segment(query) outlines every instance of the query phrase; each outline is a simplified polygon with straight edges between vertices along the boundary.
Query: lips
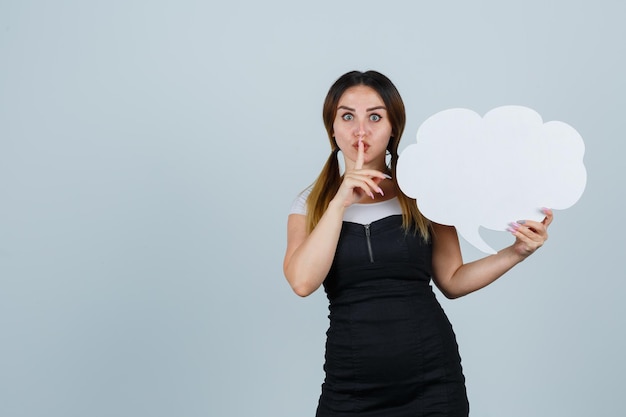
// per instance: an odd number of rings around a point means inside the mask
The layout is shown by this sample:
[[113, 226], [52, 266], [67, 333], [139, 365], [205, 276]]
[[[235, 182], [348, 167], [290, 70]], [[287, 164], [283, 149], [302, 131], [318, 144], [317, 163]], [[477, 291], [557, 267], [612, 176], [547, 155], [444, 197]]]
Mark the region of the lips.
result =
[[[370, 147], [369, 146], [367, 143], [363, 142], [364, 147], [364, 151], [368, 151], [366, 150]], [[353, 146], [358, 152], [358, 142], [356, 142]]]

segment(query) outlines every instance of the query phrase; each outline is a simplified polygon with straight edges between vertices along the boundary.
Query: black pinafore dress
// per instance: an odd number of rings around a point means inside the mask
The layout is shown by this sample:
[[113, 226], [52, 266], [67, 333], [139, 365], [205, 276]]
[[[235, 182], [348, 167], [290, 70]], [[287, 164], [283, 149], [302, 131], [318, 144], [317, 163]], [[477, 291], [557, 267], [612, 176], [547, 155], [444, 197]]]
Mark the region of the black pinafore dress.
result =
[[324, 369], [326, 374], [317, 410], [317, 417], [357, 416], [370, 417], [420, 417], [431, 416], [464, 417], [468, 415], [468, 404], [458, 348], [453, 330], [430, 286], [431, 268], [431, 245], [423, 241], [419, 234], [406, 233], [402, 226], [402, 215], [393, 215], [365, 225], [344, 221], [333, 264], [324, 284], [330, 309]]

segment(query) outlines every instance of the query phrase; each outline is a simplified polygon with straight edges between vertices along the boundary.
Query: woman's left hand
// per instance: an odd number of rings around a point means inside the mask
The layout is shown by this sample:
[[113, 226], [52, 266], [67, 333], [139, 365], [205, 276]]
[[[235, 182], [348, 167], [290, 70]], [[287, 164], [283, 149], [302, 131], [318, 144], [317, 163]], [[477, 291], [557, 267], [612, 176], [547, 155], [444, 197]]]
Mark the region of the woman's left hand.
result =
[[523, 220], [512, 223], [508, 230], [517, 238], [513, 246], [515, 252], [522, 257], [526, 257], [530, 255], [543, 245], [548, 238], [547, 228], [553, 220], [553, 212], [549, 209], [545, 208], [542, 210], [546, 217], [540, 222], [529, 220]]

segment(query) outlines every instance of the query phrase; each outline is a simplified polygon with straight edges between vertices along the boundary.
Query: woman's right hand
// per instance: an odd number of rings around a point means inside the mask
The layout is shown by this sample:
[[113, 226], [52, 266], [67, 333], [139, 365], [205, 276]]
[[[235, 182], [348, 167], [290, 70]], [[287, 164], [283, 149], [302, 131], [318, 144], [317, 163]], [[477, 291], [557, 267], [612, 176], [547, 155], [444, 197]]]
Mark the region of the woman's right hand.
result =
[[293, 214], [288, 217], [287, 248], [283, 265], [285, 276], [296, 294], [306, 296], [315, 291], [322, 284], [332, 265], [342, 227], [344, 209], [358, 201], [365, 196], [374, 197], [374, 193], [384, 194], [378, 184], [388, 176], [378, 170], [370, 169], [363, 169], [365, 152], [363, 143], [359, 140], [356, 160], [353, 169], [347, 169], [342, 182], [330, 205], [312, 231], [308, 233], [306, 227], [306, 219], [304, 215]]
[[359, 139], [358, 146], [357, 158], [355, 162], [354, 169], [346, 171], [342, 182], [333, 200], [341, 203], [342, 207], [346, 208], [353, 204], [358, 202], [366, 195], [373, 199], [375, 199], [374, 192], [384, 196], [383, 190], [378, 185], [383, 179], [389, 179], [389, 176], [377, 170], [371, 169], [363, 169], [364, 161], [364, 145], [362, 139]]

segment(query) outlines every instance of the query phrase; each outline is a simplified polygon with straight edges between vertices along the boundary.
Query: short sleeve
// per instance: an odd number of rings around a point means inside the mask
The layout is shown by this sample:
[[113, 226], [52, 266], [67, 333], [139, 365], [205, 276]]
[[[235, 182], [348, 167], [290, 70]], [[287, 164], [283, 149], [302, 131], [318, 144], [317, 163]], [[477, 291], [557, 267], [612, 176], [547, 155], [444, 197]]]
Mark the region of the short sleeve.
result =
[[307, 214], [306, 201], [311, 191], [311, 186], [300, 193], [298, 195], [293, 202], [290, 210], [288, 214], [300, 214], [305, 215]]

